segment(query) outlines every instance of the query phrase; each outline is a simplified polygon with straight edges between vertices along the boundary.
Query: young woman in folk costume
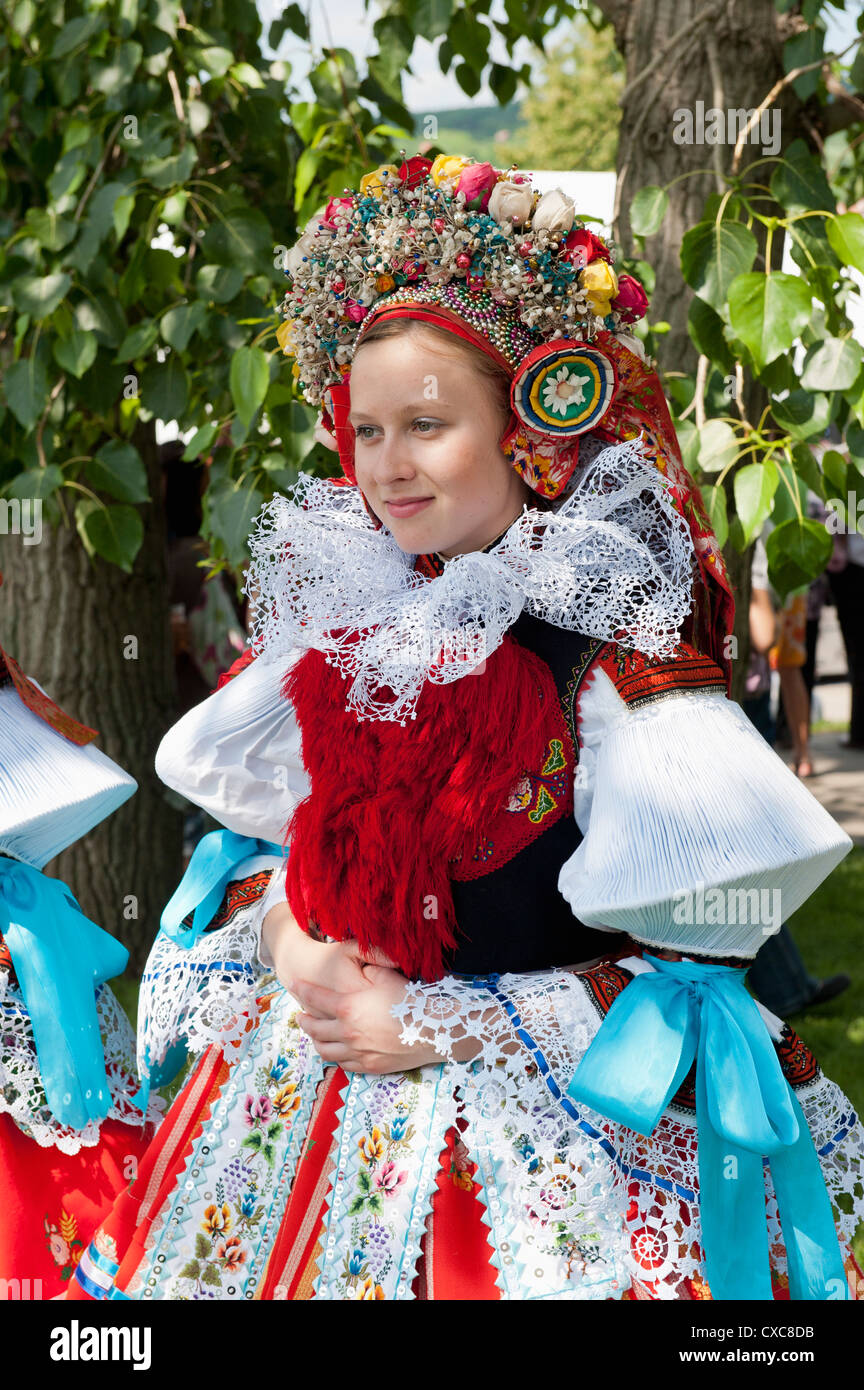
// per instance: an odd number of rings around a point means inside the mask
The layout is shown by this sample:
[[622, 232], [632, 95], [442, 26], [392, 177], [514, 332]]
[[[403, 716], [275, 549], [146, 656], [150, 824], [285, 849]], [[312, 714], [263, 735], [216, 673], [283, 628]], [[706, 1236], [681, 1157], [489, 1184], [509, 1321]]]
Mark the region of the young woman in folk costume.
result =
[[87, 919], [66, 884], [41, 872], [54, 857], [107, 817], [133, 794], [137, 783], [93, 745], [96, 733], [65, 714], [0, 648], [0, 1289], [0, 1299], [52, 1298], [62, 1294], [81, 1259], [94, 1226], [133, 1175], [165, 1107], [157, 1098], [149, 1107], [138, 1103], [134, 1035], [123, 1011], [105, 982], [123, 971], [129, 954], [121, 943]]
[[[559, 192], [537, 197], [526, 178], [444, 156], [376, 171], [314, 218], [289, 257], [287, 346], [307, 400], [325, 404], [345, 477], [326, 481], [308, 476], [266, 508], [252, 540], [256, 658], [169, 732], [156, 758], [160, 775], [236, 833], [288, 846], [288, 857], [256, 905], [264, 977], [253, 996], [219, 979], [232, 1032], [203, 1053], [130, 1188], [95, 1239], [117, 1251], [107, 1297], [271, 1299], [846, 1299], [858, 1290], [848, 1241], [862, 1212], [860, 1131], [851, 1106], [792, 1032], [746, 994], [744, 973], [763, 940], [765, 890], [780, 889], [787, 918], [845, 855], [851, 842], [726, 697], [733, 606], [717, 545], [681, 459], [658, 379], [624, 329], [645, 310], [641, 288], [613, 270], [610, 246], [574, 220], [573, 205]], [[221, 935], [225, 958], [239, 959], [229, 925], [209, 934], [209, 962]], [[741, 903], [741, 912], [717, 912], [717, 898]]]

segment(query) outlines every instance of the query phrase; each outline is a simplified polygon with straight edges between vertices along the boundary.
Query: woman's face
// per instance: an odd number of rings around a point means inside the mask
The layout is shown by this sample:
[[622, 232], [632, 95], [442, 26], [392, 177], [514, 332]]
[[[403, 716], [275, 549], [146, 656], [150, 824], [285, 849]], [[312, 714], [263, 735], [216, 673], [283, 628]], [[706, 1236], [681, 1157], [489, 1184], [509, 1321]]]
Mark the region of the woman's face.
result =
[[351, 410], [349, 419], [355, 430], [355, 466], [358, 485], [375, 514], [391, 532], [402, 551], [414, 554], [440, 552], [447, 557], [481, 548], [497, 537], [520, 513], [531, 492], [497, 445], [506, 423], [489, 382], [462, 354], [429, 349], [427, 336], [417, 332], [363, 344], [355, 356], [350, 379]]

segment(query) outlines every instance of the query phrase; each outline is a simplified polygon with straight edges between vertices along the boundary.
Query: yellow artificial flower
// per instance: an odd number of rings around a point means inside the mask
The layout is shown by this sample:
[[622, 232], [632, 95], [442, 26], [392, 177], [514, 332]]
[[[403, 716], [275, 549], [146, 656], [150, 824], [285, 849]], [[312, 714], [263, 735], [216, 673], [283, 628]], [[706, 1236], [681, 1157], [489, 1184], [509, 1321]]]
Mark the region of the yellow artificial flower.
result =
[[293, 325], [292, 320], [284, 318], [276, 330], [276, 334], [277, 342], [285, 355], [291, 356], [295, 355], [296, 347], [294, 342], [292, 333]]
[[605, 260], [597, 259], [583, 268], [580, 281], [581, 287], [585, 290], [591, 312], [600, 318], [608, 315], [610, 302], [618, 295], [618, 279], [614, 270]]
[[362, 196], [370, 195], [379, 199], [383, 192], [385, 182], [383, 176], [385, 172], [391, 175], [398, 175], [397, 165], [385, 164], [363, 176], [360, 181], [359, 191]]
[[381, 294], [394, 288], [395, 282], [392, 276], [388, 274], [382, 274], [377, 277], [375, 283], [377, 289]]
[[434, 184], [439, 188], [443, 184], [455, 183], [465, 167], [473, 162], [468, 158], [463, 156], [450, 156], [442, 154], [436, 157], [429, 171], [429, 176]]

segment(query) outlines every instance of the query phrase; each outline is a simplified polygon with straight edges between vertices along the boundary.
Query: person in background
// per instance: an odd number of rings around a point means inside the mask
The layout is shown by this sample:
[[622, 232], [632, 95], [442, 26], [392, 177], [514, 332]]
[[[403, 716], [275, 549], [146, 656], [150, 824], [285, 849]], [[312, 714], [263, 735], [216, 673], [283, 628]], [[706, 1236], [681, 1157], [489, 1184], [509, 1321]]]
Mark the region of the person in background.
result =
[[[756, 957], [747, 978], [750, 988], [762, 1004], [781, 1017], [790, 1016], [834, 999], [852, 984], [848, 974], [839, 973], [820, 980], [810, 974], [788, 927], [784, 924], [776, 935], [768, 938]], [[777, 623], [768, 575], [767, 557], [763, 540], [760, 536], [754, 549], [751, 574], [750, 631], [750, 658], [745, 685], [746, 694], [741, 707], [769, 744], [774, 745], [775, 725], [771, 715], [769, 652], [776, 651], [775, 638]], [[798, 675], [803, 685], [800, 669], [791, 666], [784, 669]]]
[[850, 727], [848, 737], [841, 745], [846, 748], [864, 750], [864, 536], [855, 531], [835, 537], [836, 568], [829, 567], [828, 581], [837, 610], [838, 618], [847, 655], [851, 693]]

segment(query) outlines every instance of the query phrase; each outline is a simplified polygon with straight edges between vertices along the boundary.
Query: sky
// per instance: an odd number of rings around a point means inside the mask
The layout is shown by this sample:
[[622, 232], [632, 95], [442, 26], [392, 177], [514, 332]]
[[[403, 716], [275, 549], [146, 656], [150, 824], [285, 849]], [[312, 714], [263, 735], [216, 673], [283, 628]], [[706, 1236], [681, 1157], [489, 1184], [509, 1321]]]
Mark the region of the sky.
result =
[[[485, 84], [476, 98], [468, 98], [453, 76], [441, 74], [437, 56], [438, 40], [431, 42], [418, 37], [411, 60], [412, 73], [403, 77], [403, 89], [407, 107], [414, 113], [434, 112], [471, 104], [494, 105], [494, 99]], [[363, 0], [311, 0], [308, 8], [315, 50], [331, 45], [347, 48], [361, 62], [376, 47], [372, 34], [372, 25], [381, 8], [372, 0], [367, 11]], [[834, 51], [839, 51], [855, 38], [857, 16], [864, 7], [864, 0], [849, 0], [845, 11], [828, 10], [828, 41]], [[283, 42], [278, 55], [293, 64], [293, 78], [301, 99], [309, 99], [312, 92], [304, 78], [309, 68], [308, 46], [290, 34]], [[496, 61], [521, 63], [532, 59], [532, 48], [526, 41], [518, 44], [512, 61], [508, 57], [503, 42], [496, 40], [491, 47], [491, 55]], [[258, 0], [259, 13], [267, 25], [283, 11], [283, 0]], [[493, 0], [491, 15], [503, 14], [503, 3]], [[550, 37], [554, 45], [554, 31]]]

